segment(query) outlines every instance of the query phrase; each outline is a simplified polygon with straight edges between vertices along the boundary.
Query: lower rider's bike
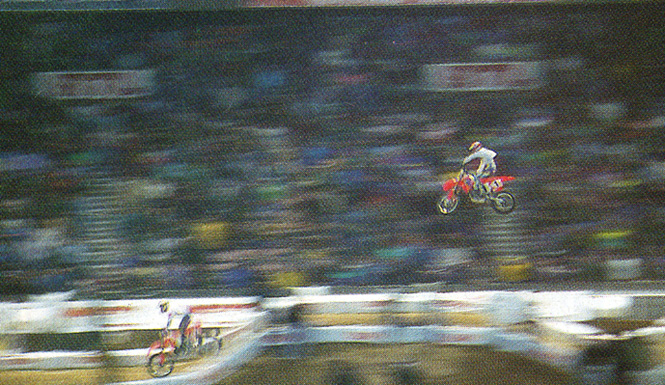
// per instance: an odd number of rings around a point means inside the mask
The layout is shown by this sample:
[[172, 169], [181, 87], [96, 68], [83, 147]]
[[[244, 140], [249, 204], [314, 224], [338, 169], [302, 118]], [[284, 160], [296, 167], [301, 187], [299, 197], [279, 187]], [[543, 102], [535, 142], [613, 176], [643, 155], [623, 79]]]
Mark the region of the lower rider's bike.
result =
[[509, 176], [493, 176], [485, 178], [480, 178], [480, 184], [484, 187], [485, 192], [474, 188], [477, 176], [462, 169], [459, 173], [457, 177], [446, 180], [443, 184], [444, 193], [438, 201], [437, 207], [442, 214], [450, 214], [457, 209], [461, 200], [468, 198], [472, 203], [481, 204], [488, 204], [497, 212], [503, 214], [510, 213], [514, 208], [516, 203], [514, 195], [504, 189], [504, 183], [515, 180], [515, 177]]
[[147, 370], [150, 375], [154, 377], [165, 377], [172, 373], [176, 361], [191, 359], [201, 356], [209, 356], [217, 353], [222, 345], [222, 340], [219, 334], [204, 338], [201, 328], [200, 322], [196, 322], [186, 328], [184, 341], [181, 343], [181, 334], [179, 330], [162, 330], [160, 339], [152, 343], [147, 354]]

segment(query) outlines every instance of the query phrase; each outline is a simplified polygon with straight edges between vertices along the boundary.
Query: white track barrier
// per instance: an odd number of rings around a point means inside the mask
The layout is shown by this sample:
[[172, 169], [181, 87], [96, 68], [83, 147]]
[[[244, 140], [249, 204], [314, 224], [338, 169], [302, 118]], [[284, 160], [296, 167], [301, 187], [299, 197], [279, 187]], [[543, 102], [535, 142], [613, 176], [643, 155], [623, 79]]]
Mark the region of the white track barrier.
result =
[[439, 293], [429, 292], [408, 294], [394, 293], [372, 294], [348, 294], [340, 295], [326, 294], [324, 287], [316, 290], [297, 290], [294, 296], [269, 299], [264, 303], [265, 307], [272, 310], [287, 308], [297, 303], [307, 304], [308, 314], [361, 314], [398, 313], [427, 313], [438, 314], [471, 313], [485, 317], [492, 325], [508, 325], [530, 320], [588, 321], [598, 318], [612, 318], [626, 315], [632, 304], [632, 296], [621, 294], [599, 294], [588, 291], [550, 292], [531, 292], [527, 291], [517, 292], [492, 291], [452, 292]]
[[283, 346], [307, 343], [360, 343], [383, 344], [416, 343], [429, 343], [446, 345], [469, 346], [483, 346], [496, 350], [521, 354], [567, 371], [573, 369], [578, 362], [581, 353], [579, 349], [565, 349], [543, 344], [533, 337], [524, 333], [511, 332], [499, 327], [476, 327], [442, 326], [431, 325], [403, 327], [393, 326], [337, 326], [305, 328], [301, 329], [287, 327], [276, 329], [264, 338], [264, 344], [268, 346]]
[[[189, 306], [205, 328], [219, 328], [231, 330], [225, 341], [224, 353], [193, 371], [158, 379], [128, 382], [122, 385], [165, 384], [213, 384], [236, 367], [253, 358], [264, 345], [283, 345], [304, 342], [322, 343], [329, 342], [401, 343], [421, 342], [446, 344], [483, 345], [499, 350], [522, 353], [552, 365], [565, 368], [574, 366], [581, 350], [543, 344], [524, 334], [510, 331], [510, 326], [526, 320], [575, 323], [600, 317], [614, 317], [626, 314], [631, 304], [631, 295], [600, 295], [589, 292], [494, 292], [442, 293], [346, 295], [330, 295], [324, 289], [314, 292], [307, 290], [290, 297], [265, 300], [259, 304], [259, 298], [170, 299], [172, 306]], [[160, 330], [164, 325], [164, 315], [159, 313], [157, 300], [123, 300], [119, 301], [83, 301], [11, 303], [0, 303], [0, 331], [5, 334], [101, 331]], [[277, 313], [298, 303], [307, 305], [308, 312], [318, 314], [445, 313], [472, 313], [481, 315], [489, 321], [485, 327], [440, 326], [336, 326], [301, 329], [296, 333], [288, 329], [279, 329], [266, 334], [267, 322], [263, 308]], [[95, 367], [103, 364], [101, 354], [86, 352], [19, 353], [6, 351], [0, 357], [0, 369], [23, 369], [28, 368], [49, 369], [67, 367]], [[129, 365], [145, 360], [145, 349], [136, 349], [129, 351], [109, 352], [115, 359]], [[576, 331], [558, 331], [575, 340]], [[656, 373], [642, 375], [653, 377]]]
[[[68, 333], [102, 331], [145, 330], [159, 330], [166, 325], [166, 316], [159, 311], [159, 300], [144, 300], [84, 301], [42, 301], [18, 303], [0, 303], [0, 331], [5, 334], [48, 333]], [[202, 324], [202, 328], [211, 328], [235, 326], [249, 321], [253, 316], [254, 311], [259, 307], [259, 298], [255, 297], [168, 299], [172, 308], [188, 309]]]
[[[48, 352], [6, 353], [0, 356], [0, 370], [40, 370], [63, 369], [89, 369], [103, 367], [105, 363], [105, 358], [101, 351], [50, 351]], [[267, 312], [256, 313], [253, 319], [240, 326], [235, 327], [222, 331], [223, 346], [217, 357], [210, 357], [220, 360], [226, 360], [238, 351], [245, 349], [245, 345], [258, 344], [266, 329]], [[107, 357], [118, 367], [139, 366], [145, 366], [148, 347], [136, 349], [111, 351], [106, 352]]]

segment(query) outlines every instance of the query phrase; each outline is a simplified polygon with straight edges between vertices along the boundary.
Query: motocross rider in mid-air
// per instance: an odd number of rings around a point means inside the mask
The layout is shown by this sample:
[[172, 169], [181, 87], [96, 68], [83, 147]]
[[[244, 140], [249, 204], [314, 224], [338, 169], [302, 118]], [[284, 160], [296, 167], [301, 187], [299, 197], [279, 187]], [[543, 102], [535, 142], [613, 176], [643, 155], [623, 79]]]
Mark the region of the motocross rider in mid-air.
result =
[[482, 142], [476, 141], [469, 146], [469, 155], [463, 159], [463, 168], [469, 163], [477, 159], [480, 161], [479, 165], [475, 173], [474, 182], [474, 190], [481, 192], [484, 195], [489, 194], [486, 188], [480, 181], [480, 179], [488, 177], [492, 175], [496, 172], [496, 164], [494, 159], [497, 155], [497, 153], [487, 148], [483, 147]]

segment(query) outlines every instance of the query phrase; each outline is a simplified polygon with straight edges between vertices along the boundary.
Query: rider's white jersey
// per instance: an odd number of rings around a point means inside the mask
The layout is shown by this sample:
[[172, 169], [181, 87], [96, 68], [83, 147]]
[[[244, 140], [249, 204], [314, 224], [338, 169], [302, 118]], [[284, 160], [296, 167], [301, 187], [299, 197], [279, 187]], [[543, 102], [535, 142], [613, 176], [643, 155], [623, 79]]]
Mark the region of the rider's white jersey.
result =
[[492, 172], [496, 170], [496, 164], [494, 159], [497, 154], [493, 151], [483, 147], [477, 151], [471, 154], [464, 159], [463, 163], [466, 164], [476, 159], [480, 159], [480, 164], [475, 174], [480, 174], [485, 171], [489, 171]]
[[167, 318], [167, 324], [166, 329], [170, 328], [173, 320], [177, 318], [180, 319], [186, 315], [190, 313], [190, 311], [189, 306], [181, 306], [179, 307], [171, 308], [171, 311], [168, 313]]

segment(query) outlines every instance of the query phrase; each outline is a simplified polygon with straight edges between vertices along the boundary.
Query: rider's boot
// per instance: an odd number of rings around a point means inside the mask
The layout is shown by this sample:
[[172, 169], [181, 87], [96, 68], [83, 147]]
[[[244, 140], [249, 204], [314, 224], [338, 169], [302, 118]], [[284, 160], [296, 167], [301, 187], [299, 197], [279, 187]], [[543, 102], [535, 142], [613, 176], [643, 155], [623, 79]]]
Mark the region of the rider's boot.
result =
[[484, 186], [479, 180], [479, 178], [475, 178], [474, 181], [473, 186], [473, 190], [481, 194], [484, 194]]

